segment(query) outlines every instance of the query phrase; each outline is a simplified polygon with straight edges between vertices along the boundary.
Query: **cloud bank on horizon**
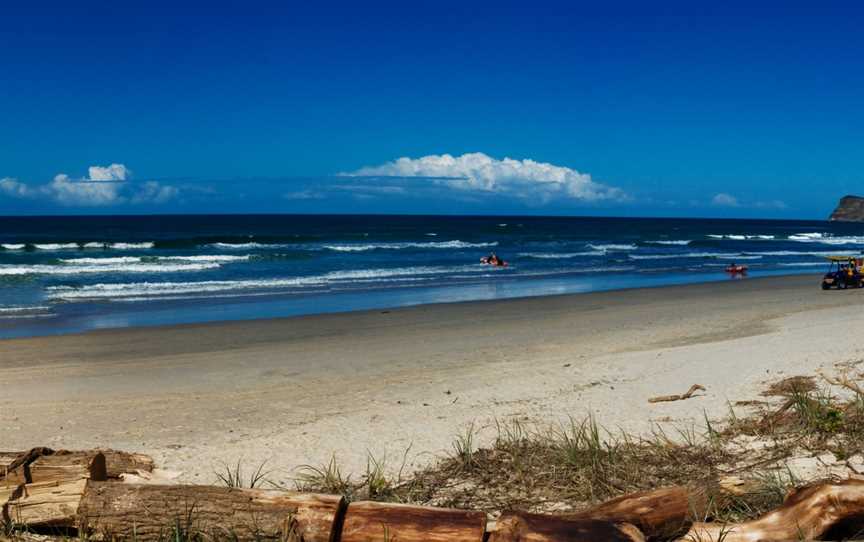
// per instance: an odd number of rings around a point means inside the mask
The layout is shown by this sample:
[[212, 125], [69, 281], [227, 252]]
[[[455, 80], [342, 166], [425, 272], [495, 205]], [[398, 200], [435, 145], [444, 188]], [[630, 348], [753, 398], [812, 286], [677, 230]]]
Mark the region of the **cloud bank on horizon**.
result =
[[132, 172], [125, 165], [115, 163], [108, 166], [92, 166], [88, 168], [88, 176], [84, 178], [73, 178], [63, 173], [56, 175], [51, 182], [34, 186], [10, 177], [0, 179], [0, 192], [12, 197], [35, 200], [44, 199], [62, 206], [95, 207], [130, 204], [157, 203], [167, 202], [177, 196], [178, 192], [177, 188], [170, 186], [164, 186], [154, 180], [141, 183], [130, 182]]
[[744, 208], [746, 207], [760, 209], [771, 209], [780, 210], [788, 208], [787, 204], [781, 200], [759, 201], [748, 203], [740, 201], [739, 198], [728, 193], [717, 193], [711, 200], [711, 205], [715, 207], [724, 208]]
[[[479, 151], [456, 156], [448, 154], [427, 155], [417, 158], [403, 157], [384, 163], [324, 177], [255, 179], [237, 183], [237, 179], [227, 180], [198, 179], [206, 183], [174, 185], [151, 180], [144, 182], [132, 181], [132, 171], [121, 163], [89, 166], [86, 177], [75, 178], [62, 173], [45, 183], [28, 183], [12, 177], [0, 178], [0, 206], [4, 195], [9, 202], [24, 201], [33, 209], [48, 211], [52, 208], [106, 209], [138, 206], [137, 209], [228, 212], [264, 210], [268, 212], [295, 212], [301, 205], [303, 212], [425, 212], [446, 209], [467, 214], [499, 209], [540, 211], [544, 209], [557, 212], [593, 206], [639, 205], [649, 201], [616, 187], [594, 181], [590, 175], [568, 167], [529, 159], [495, 158]], [[780, 211], [790, 208], [781, 200], [752, 201], [727, 192], [721, 192], [701, 199], [692, 199], [687, 203], [667, 202], [666, 208], [711, 208], [736, 213], [747, 210]], [[285, 192], [285, 182], [292, 184], [293, 191]]]
[[429, 155], [418, 158], [403, 157], [377, 166], [366, 166], [355, 171], [338, 174], [344, 177], [366, 178], [371, 177], [381, 178], [390, 182], [389, 189], [398, 188], [399, 180], [408, 181], [412, 186], [416, 186], [415, 179], [424, 179], [443, 196], [472, 194], [479, 197], [486, 195], [497, 195], [511, 198], [535, 205], [564, 200], [587, 202], [611, 201], [620, 202], [629, 200], [629, 196], [621, 189], [594, 182], [590, 175], [567, 167], [527, 159], [519, 160], [506, 157], [499, 160], [480, 152], [454, 156], [449, 154]]

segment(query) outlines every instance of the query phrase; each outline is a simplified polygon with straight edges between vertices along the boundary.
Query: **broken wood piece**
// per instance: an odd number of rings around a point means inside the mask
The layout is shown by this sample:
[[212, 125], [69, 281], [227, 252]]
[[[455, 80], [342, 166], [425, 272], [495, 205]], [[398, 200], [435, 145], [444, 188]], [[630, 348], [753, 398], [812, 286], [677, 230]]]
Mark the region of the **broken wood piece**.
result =
[[102, 453], [97, 451], [86, 451], [74, 452], [61, 450], [49, 455], [43, 455], [37, 458], [27, 466], [27, 483], [55, 482], [88, 478], [94, 481], [107, 481], [106, 458]]
[[26, 484], [20, 487], [20, 491], [13, 495], [6, 505], [4, 513], [4, 517], [9, 524], [16, 526], [22, 526], [29, 529], [46, 527], [72, 529], [77, 526], [78, 511], [88, 482], [88, 478], [79, 478], [72, 480], [65, 480]]
[[489, 542], [636, 542], [645, 542], [646, 538], [640, 530], [631, 524], [602, 520], [582, 518], [567, 518], [537, 514], [519, 513], [504, 513], [497, 522], [496, 530], [490, 534]]
[[386, 540], [402, 542], [483, 542], [486, 529], [486, 516], [485, 512], [435, 508], [430, 507], [370, 502], [356, 502], [349, 505], [346, 513], [341, 535], [340, 542], [380, 542]]
[[134, 540], [141, 542], [160, 540], [181, 536], [191, 539], [200, 536], [220, 539], [235, 537], [239, 540], [263, 540], [270, 539], [311, 542], [335, 542], [333, 535], [344, 511], [344, 499], [340, 496], [308, 494], [277, 490], [241, 489], [207, 486], [184, 486], [91, 482], [79, 512], [79, 523], [82, 533], [101, 535], [107, 540]]
[[706, 391], [706, 388], [698, 384], [693, 384], [686, 393], [679, 395], [670, 395], [660, 396], [648, 399], [648, 403], [667, 402], [672, 401], [685, 400], [691, 398], [696, 391]]
[[108, 478], [115, 479], [120, 478], [125, 474], [129, 474], [152, 473], [154, 469], [154, 460], [149, 456], [137, 453], [132, 453], [110, 449], [99, 450], [105, 457], [107, 474]]

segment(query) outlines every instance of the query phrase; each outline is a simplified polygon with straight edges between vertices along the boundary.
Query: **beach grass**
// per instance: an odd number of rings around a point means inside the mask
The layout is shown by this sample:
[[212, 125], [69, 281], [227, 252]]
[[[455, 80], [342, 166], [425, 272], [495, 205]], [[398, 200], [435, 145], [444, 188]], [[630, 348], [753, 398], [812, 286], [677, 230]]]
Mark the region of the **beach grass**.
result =
[[[766, 400], [731, 406], [725, 419], [712, 420], [703, 412], [703, 424], [662, 428], [658, 425], [649, 436], [636, 436], [606, 429], [592, 416], [570, 418], [564, 423], [544, 426], [517, 418], [495, 420], [488, 429], [496, 432], [488, 445], [478, 446], [479, 428], [472, 423], [454, 437], [451, 452], [428, 467], [405, 477], [389, 477], [384, 464], [373, 461], [363, 477], [355, 481], [342, 477], [335, 459], [322, 468], [307, 468], [298, 479], [298, 489], [343, 494], [350, 499], [365, 499], [480, 510], [495, 513], [506, 509], [536, 512], [572, 512], [624, 494], [672, 486], [703, 488], [710, 494], [706, 520], [738, 522], [753, 519], [780, 505], [793, 488], [820, 480], [800, 478], [785, 462], [795, 456], [831, 453], [840, 461], [864, 451], [864, 392], [850, 390], [850, 379], [819, 382], [813, 377], [793, 377], [772, 384], [765, 392]], [[731, 493], [721, 491], [717, 483], [725, 477], [741, 479], [742, 490]]]

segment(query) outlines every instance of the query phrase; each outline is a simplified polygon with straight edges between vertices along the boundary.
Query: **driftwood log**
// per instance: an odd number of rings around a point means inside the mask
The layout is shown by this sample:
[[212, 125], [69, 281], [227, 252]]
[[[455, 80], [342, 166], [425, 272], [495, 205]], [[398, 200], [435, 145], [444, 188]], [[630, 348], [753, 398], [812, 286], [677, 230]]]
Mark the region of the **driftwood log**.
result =
[[306, 542], [332, 542], [345, 507], [344, 499], [340, 496], [305, 494], [276, 490], [240, 489], [206, 486], [171, 486], [106, 482], [92, 482], [80, 505], [78, 522], [81, 530], [86, 533], [100, 534], [111, 540], [154, 540], [185, 533], [199, 533], [214, 534], [216, 538], [235, 537], [240, 540], [302, 540]]
[[645, 536], [637, 527], [628, 523], [603, 520], [565, 518], [545, 515], [521, 513], [505, 513], [498, 519], [496, 530], [489, 536], [489, 542], [630, 542], [645, 542]]
[[[38, 448], [23, 453], [0, 453], [0, 502], [6, 527], [78, 529], [83, 538], [93, 535], [104, 539], [149, 541], [187, 535], [240, 540], [278, 540], [288, 542], [481, 542], [486, 534], [487, 521], [484, 512], [441, 509], [395, 504], [359, 502], [346, 507], [343, 497], [268, 490], [197, 486], [178, 486], [122, 483], [116, 479], [124, 474], [153, 470], [153, 461], [145, 456], [112, 451], [69, 452]], [[794, 490], [780, 507], [756, 520], [738, 524], [692, 523], [692, 517], [704, 517], [709, 501], [708, 488], [671, 487], [621, 496], [582, 512], [557, 516], [512, 512], [502, 514], [488, 540], [492, 542], [638, 542], [676, 538], [681, 542], [771, 542], [841, 538], [843, 527], [858, 533], [864, 525], [864, 480], [852, 480], [814, 485]], [[731, 477], [712, 484], [711, 495], [721, 498], [748, 491], [748, 481]]]
[[586, 511], [567, 516], [572, 519], [583, 519], [602, 520], [633, 525], [639, 529], [645, 536], [653, 538], [667, 538], [686, 531], [692, 523], [694, 517], [703, 517], [708, 505], [709, 498], [705, 489], [675, 486], [656, 490], [629, 494], [605, 502]]
[[[742, 542], [765, 541], [820, 540], [835, 529], [850, 527], [859, 532], [864, 524], [864, 481], [850, 479], [842, 482], [815, 485], [799, 489], [791, 493], [780, 507], [756, 520], [738, 524], [706, 523], [695, 523], [684, 537], [680, 538], [680, 542]], [[845, 525], [851, 521], [856, 525]]]
[[386, 540], [402, 542], [482, 542], [486, 531], [486, 514], [482, 512], [369, 502], [357, 502], [349, 505], [346, 513], [341, 535], [340, 542], [380, 542]]

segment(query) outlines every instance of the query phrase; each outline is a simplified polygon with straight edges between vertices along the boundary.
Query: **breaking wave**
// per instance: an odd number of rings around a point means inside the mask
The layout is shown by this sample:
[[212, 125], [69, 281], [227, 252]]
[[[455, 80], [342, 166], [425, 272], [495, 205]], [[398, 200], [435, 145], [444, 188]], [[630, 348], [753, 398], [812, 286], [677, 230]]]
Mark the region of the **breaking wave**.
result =
[[50, 286], [45, 289], [49, 298], [58, 300], [101, 299], [132, 297], [160, 297], [168, 295], [189, 294], [202, 294], [231, 291], [276, 290], [290, 288], [331, 285], [339, 283], [413, 280], [419, 278], [456, 272], [484, 271], [484, 267], [479, 265], [456, 267], [438, 267], [428, 266], [401, 268], [336, 271], [314, 276], [247, 280], [224, 280], [184, 282], [101, 283], [78, 287], [72, 286]]
[[638, 247], [634, 244], [588, 244], [587, 247], [599, 251], [621, 251], [636, 250]]
[[518, 254], [519, 257], [541, 259], [568, 259], [580, 257], [597, 257], [607, 255], [606, 251], [595, 250], [594, 251], [563, 253], [541, 253], [531, 252]]
[[432, 242], [373, 243], [363, 244], [331, 244], [323, 245], [323, 248], [334, 251], [343, 252], [358, 252], [374, 250], [396, 250], [412, 248], [425, 249], [453, 249], [494, 247], [498, 245], [498, 242], [471, 243], [458, 240], [452, 241]]
[[174, 264], [158, 263], [118, 264], [104, 265], [47, 265], [43, 264], [27, 265], [0, 265], [0, 276], [49, 275], [70, 275], [116, 273], [153, 273], [194, 272], [217, 268], [221, 265], [217, 263], [202, 263]]

